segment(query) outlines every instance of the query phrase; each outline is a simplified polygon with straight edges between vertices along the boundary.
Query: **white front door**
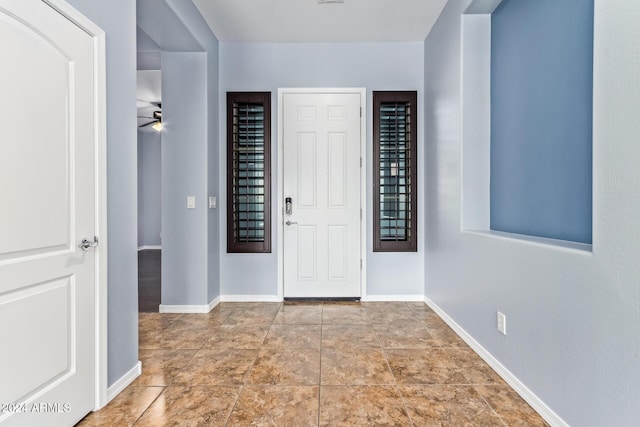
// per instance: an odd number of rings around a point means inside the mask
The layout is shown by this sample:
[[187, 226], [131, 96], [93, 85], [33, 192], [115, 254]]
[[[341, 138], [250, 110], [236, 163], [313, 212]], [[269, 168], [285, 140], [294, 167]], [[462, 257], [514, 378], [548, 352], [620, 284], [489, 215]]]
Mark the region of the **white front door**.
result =
[[284, 222], [284, 298], [359, 298], [361, 294], [360, 168], [361, 126], [360, 112], [361, 93], [284, 93], [283, 98], [283, 196], [291, 201], [290, 213], [285, 209]]
[[71, 426], [93, 409], [95, 388], [95, 271], [96, 249], [83, 250], [79, 246], [84, 237], [93, 242], [95, 233], [95, 178], [94, 39], [42, 0], [0, 0], [0, 179], [0, 425], [5, 426]]

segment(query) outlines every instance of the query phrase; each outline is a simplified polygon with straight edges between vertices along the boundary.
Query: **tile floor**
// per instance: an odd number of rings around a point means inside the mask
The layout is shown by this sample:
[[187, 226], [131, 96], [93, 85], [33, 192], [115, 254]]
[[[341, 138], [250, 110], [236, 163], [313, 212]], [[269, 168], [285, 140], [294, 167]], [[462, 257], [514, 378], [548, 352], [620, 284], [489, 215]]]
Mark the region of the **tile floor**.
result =
[[140, 357], [144, 373], [101, 411], [89, 415], [78, 425], [92, 426], [357, 426], [547, 426], [545, 422], [424, 303], [220, 303], [210, 314], [174, 314], [140, 313]]

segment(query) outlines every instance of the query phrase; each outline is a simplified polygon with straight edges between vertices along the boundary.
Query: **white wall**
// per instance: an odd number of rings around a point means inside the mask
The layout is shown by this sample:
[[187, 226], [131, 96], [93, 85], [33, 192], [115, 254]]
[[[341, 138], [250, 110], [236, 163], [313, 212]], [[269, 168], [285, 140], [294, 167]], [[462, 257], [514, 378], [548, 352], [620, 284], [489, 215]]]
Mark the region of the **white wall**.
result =
[[[593, 218], [593, 253], [509, 239], [460, 232], [461, 203], [460, 82], [460, 16], [471, 0], [450, 0], [425, 43], [426, 196], [426, 296], [440, 307], [567, 423], [578, 426], [635, 426], [640, 416], [640, 247], [640, 186], [640, 146], [637, 142], [640, 134], [640, 43], [640, 3], [635, 0], [596, 1], [595, 18]], [[503, 336], [496, 331], [496, 309], [506, 313], [508, 336]]]
[[155, 246], [161, 246], [161, 230], [161, 133], [154, 131], [149, 132], [143, 131], [138, 131], [138, 247]]
[[[277, 89], [287, 87], [363, 87], [367, 89], [367, 143], [366, 164], [368, 169], [367, 198], [367, 230], [370, 235], [372, 228], [371, 192], [372, 114], [371, 102], [373, 90], [417, 90], [419, 101], [418, 110], [422, 110], [423, 88], [423, 42], [401, 43], [223, 43], [220, 47], [220, 123], [226, 123], [226, 91], [272, 91], [272, 195], [272, 219], [277, 219], [277, 146]], [[274, 222], [272, 226], [272, 254], [226, 254], [226, 247], [226, 126], [220, 126], [221, 151], [219, 163], [220, 183], [220, 222], [221, 284], [222, 295], [263, 295], [276, 296], [278, 292], [277, 275], [277, 253], [279, 242]], [[423, 295], [424, 232], [419, 234], [418, 253], [373, 253], [371, 235], [367, 240], [367, 291], [369, 295]], [[423, 122], [420, 117], [418, 125], [419, 133], [419, 150], [423, 150]], [[420, 159], [418, 188], [423, 188], [424, 164]], [[424, 213], [419, 211], [418, 228], [422, 230]]]

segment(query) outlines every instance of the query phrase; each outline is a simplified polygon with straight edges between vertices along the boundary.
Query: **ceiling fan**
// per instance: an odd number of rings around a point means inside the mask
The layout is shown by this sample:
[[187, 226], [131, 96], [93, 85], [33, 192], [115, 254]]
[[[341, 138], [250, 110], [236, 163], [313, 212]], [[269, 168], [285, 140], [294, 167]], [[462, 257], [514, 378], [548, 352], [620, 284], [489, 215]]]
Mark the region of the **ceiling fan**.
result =
[[153, 107], [159, 108], [158, 110], [154, 110], [151, 116], [147, 116], [139, 115], [136, 117], [140, 118], [151, 119], [151, 120], [138, 126], [140, 129], [145, 127], [150, 126], [155, 130], [160, 132], [163, 128], [162, 119], [161, 102], [147, 102]]

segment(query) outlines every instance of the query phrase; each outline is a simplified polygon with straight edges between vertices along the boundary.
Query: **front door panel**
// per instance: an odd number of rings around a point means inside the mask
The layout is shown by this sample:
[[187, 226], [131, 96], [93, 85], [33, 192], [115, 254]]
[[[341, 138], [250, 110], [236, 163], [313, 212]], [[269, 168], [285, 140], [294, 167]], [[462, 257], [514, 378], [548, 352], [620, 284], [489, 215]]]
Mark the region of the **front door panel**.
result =
[[339, 297], [343, 298], [360, 297], [360, 240], [360, 93], [290, 94], [283, 96], [284, 150], [284, 198], [291, 198], [293, 212], [284, 215], [284, 297]]

